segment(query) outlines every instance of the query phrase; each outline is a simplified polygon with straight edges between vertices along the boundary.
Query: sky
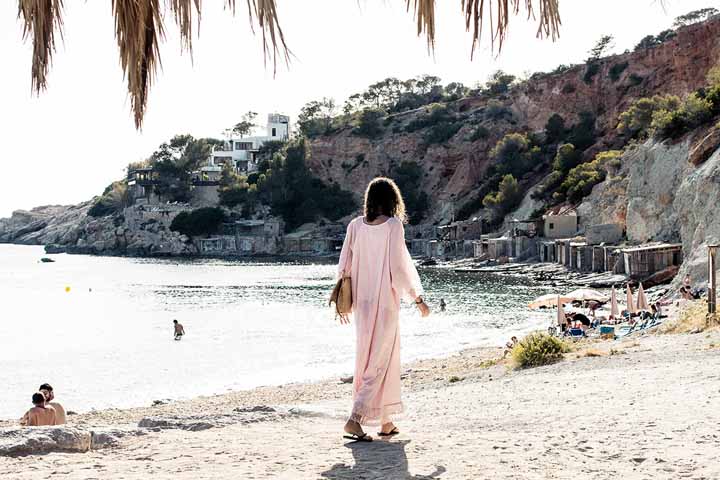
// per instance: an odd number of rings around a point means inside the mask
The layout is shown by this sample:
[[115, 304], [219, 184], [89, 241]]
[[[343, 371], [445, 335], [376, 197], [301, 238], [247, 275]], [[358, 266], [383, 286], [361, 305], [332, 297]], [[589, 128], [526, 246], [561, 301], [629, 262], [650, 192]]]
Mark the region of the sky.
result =
[[616, 53], [633, 48], [642, 37], [671, 27], [674, 17], [705, 6], [720, 8], [720, 0], [666, 0], [664, 7], [656, 0], [561, 1], [561, 38], [555, 42], [535, 39], [536, 22], [527, 22], [522, 15], [511, 20], [509, 35], [500, 56], [484, 41], [471, 61], [471, 36], [465, 32], [459, 0], [437, 0], [436, 49], [429, 54], [425, 39], [416, 35], [415, 21], [405, 10], [405, 0], [278, 0], [278, 12], [293, 58], [289, 66], [279, 65], [276, 74], [264, 63], [260, 38], [253, 35], [242, 8], [234, 18], [219, 0], [204, 0], [202, 22], [192, 57], [181, 52], [177, 28], [168, 18], [166, 39], [161, 46], [162, 69], [153, 84], [142, 131], [136, 131], [118, 55], [109, 1], [66, 0], [64, 37], [55, 54], [47, 91], [36, 97], [30, 93], [31, 43], [22, 41], [22, 26], [17, 17], [17, 2], [0, 1], [0, 49], [3, 59], [0, 95], [0, 161], [4, 169], [0, 179], [0, 217], [9, 216], [13, 210], [43, 205], [76, 203], [100, 194], [110, 182], [122, 178], [128, 163], [147, 158], [158, 145], [177, 134], [220, 137], [224, 129], [238, 122], [244, 111], [259, 111], [261, 124], [270, 112], [289, 113], [293, 122], [304, 103], [324, 97], [334, 97], [339, 104], [371, 83], [391, 76], [405, 79], [427, 73], [441, 77], [445, 83], [459, 81], [471, 86], [486, 80], [498, 68], [520, 76], [528, 72], [548, 71], [560, 64], [580, 63], [601, 35], [614, 35]]

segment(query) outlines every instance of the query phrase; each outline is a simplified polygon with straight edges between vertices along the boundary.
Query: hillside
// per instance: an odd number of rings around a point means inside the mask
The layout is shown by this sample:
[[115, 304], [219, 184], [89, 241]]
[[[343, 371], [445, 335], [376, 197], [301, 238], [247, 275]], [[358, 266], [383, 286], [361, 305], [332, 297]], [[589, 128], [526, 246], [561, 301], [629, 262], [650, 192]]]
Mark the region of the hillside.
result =
[[[449, 218], [450, 199], [454, 196], [456, 208], [472, 200], [480, 187], [492, 162], [490, 152], [504, 135], [511, 132], [542, 132], [551, 116], [559, 114], [567, 125], [578, 124], [582, 112], [589, 112], [595, 118], [595, 139], [583, 155], [585, 160], [591, 159], [597, 151], [620, 148], [628, 140], [620, 138], [616, 130], [619, 114], [624, 111], [637, 99], [660, 94], [671, 94], [682, 96], [703, 86], [707, 73], [720, 57], [720, 17], [679, 29], [677, 35], [658, 45], [628, 53], [601, 58], [597, 62], [597, 72], [586, 82], [587, 64], [571, 66], [560, 73], [537, 74], [500, 95], [479, 94], [445, 104], [452, 112], [452, 122], [459, 128], [448, 140], [438, 144], [428, 144], [427, 137], [432, 126], [408, 133], [408, 125], [428, 114], [429, 107], [391, 115], [383, 121], [381, 133], [372, 139], [356, 135], [350, 125], [334, 134], [311, 139], [308, 166], [325, 181], [336, 182], [360, 196], [364, 187], [372, 177], [389, 173], [404, 162], [416, 162], [423, 173], [420, 186], [430, 197], [433, 208], [425, 222], [435, 223]], [[529, 187], [538, 182], [547, 169], [539, 165], [527, 173], [524, 186]], [[472, 136], [480, 125], [488, 131], [484, 137]], [[610, 75], [626, 65], [619, 74]]]
[[[720, 116], [720, 68], [708, 85], [720, 57], [720, 16], [702, 22], [647, 37], [632, 52], [604, 57], [597, 56], [580, 65], [560, 66], [552, 73], [537, 73], [521, 82], [499, 71], [484, 88], [470, 90], [459, 84], [424, 86], [423, 94], [398, 92], [391, 104], [356, 103], [339, 115], [317, 115], [317, 108], [305, 109], [298, 120], [304, 139], [269, 151], [265, 166], [256, 173], [224, 175], [220, 182], [219, 201], [231, 219], [266, 219], [270, 214], [283, 219], [287, 231], [315, 226], [319, 237], [334, 236], [355, 209], [370, 178], [389, 174], [401, 184], [410, 209], [413, 237], [432, 237], [434, 225], [478, 215], [487, 219], [486, 227], [503, 230], [503, 217], [534, 218], [549, 207], [564, 203], [578, 206], [581, 227], [604, 222], [621, 223], [630, 242], [682, 241], [688, 268], [701, 268], [704, 243], [720, 236], [720, 218], [714, 209], [719, 193], [718, 154], [720, 133], [715, 126]], [[57, 249], [81, 253], [144, 255], [192, 255], [200, 252], [194, 239], [171, 228], [172, 215], [201, 206], [178, 196], [161, 200], [167, 212], [150, 220], [136, 205], [113, 207], [128, 188], [124, 179], [108, 187], [102, 196], [76, 206], [53, 206], [15, 212], [10, 219], [0, 219], [0, 242], [54, 245]], [[190, 176], [190, 167], [205, 159], [211, 140], [178, 136], [151, 155], [182, 178]], [[191, 146], [173, 158], [174, 141]], [[392, 80], [398, 88], [408, 82], [388, 79], [368, 88], [378, 89]], [[178, 178], [171, 177], [167, 191]], [[354, 94], [348, 104], [362, 97]], [[624, 127], [617, 128], [622, 115]]]

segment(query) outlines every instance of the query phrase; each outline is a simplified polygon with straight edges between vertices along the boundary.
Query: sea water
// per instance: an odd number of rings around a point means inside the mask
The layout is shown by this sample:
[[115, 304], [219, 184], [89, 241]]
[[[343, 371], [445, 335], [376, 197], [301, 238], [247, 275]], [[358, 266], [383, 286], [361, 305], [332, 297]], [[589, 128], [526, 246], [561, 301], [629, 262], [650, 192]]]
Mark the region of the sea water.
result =
[[[337, 322], [326, 302], [334, 282], [335, 267], [332, 263], [217, 260], [146, 259], [53, 254], [54, 263], [42, 263], [43, 247], [0, 245], [0, 419], [19, 418], [30, 405], [30, 398], [41, 383], [49, 382], [67, 409], [80, 412], [96, 408], [145, 406], [157, 399], [179, 399], [259, 386], [321, 379], [353, 372], [354, 328]], [[514, 278], [433, 268], [420, 270], [428, 301], [435, 313], [423, 320], [411, 305], [401, 312], [402, 361], [447, 355], [469, 347], [503, 345], [511, 336], [549, 325], [551, 314], [528, 311], [526, 303], [547, 290], [521, 277]], [[173, 318], [183, 324], [187, 335], [180, 341], [173, 341]], [[447, 311], [439, 312], [440, 298], [447, 302]]]

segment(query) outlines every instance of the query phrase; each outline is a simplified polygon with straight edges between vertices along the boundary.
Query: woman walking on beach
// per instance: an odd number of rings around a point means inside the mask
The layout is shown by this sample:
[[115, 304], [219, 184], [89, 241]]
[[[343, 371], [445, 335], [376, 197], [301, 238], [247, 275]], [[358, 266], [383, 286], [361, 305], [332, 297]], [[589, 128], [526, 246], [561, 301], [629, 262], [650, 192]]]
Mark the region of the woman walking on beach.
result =
[[421, 296], [423, 292], [419, 277], [406, 246], [403, 226], [406, 216], [404, 203], [399, 189], [391, 179], [381, 177], [371, 181], [365, 192], [364, 215], [351, 221], [348, 227], [338, 266], [339, 277], [351, 277], [353, 308], [356, 330], [356, 363], [353, 384], [353, 409], [344, 429], [351, 439], [365, 441], [373, 440], [362, 430], [362, 425], [382, 425], [379, 435], [386, 436], [400, 433], [392, 421], [392, 415], [401, 413], [403, 409], [400, 394], [400, 347], [399, 324], [400, 300], [404, 298], [413, 301], [424, 318], [431, 312]]

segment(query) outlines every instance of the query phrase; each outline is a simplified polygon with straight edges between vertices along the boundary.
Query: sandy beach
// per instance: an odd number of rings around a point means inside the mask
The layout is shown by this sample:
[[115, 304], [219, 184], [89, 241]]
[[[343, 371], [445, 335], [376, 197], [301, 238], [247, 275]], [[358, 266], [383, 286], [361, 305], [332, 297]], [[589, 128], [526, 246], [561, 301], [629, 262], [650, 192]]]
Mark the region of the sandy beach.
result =
[[497, 359], [503, 353], [498, 349], [469, 350], [455, 356], [404, 365], [403, 384], [407, 414], [397, 422], [403, 433], [391, 439], [358, 444], [342, 439], [341, 430], [350, 402], [350, 385], [334, 379], [318, 383], [270, 387], [136, 409], [98, 411], [70, 417], [70, 424], [82, 428], [135, 429], [142, 418], [171, 419], [180, 425], [200, 419], [217, 425], [194, 432], [178, 428], [147, 428], [142, 435], [127, 435], [114, 447], [82, 453], [54, 453], [17, 457], [0, 457], [1, 478], [132, 479], [157, 478], [192, 479], [243, 478], [417, 479], [510, 478], [526, 479], [689, 478], [720, 478], [719, 400], [720, 331], [714, 330], [694, 335], [645, 335], [631, 339], [581, 344], [559, 364], [516, 371]]

